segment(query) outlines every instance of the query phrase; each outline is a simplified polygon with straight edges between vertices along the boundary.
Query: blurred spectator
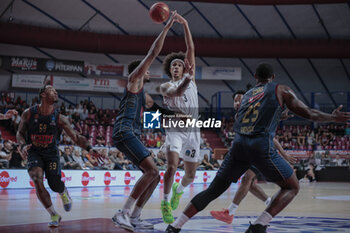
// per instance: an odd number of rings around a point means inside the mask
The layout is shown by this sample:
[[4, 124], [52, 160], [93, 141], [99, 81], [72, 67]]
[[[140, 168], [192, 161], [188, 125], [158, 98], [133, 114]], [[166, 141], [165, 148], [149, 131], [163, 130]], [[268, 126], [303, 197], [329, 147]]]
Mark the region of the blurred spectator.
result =
[[201, 163], [202, 166], [204, 166], [205, 170], [215, 170], [215, 169], [214, 165], [209, 162], [208, 154], [205, 154]]
[[68, 145], [66, 148], [65, 146], [64, 152], [62, 154], [63, 160], [60, 161], [62, 165], [62, 161], [63, 163], [63, 168], [66, 169], [81, 169], [81, 168], [77, 162], [75, 162], [72, 156], [72, 152], [70, 147], [69, 149]]
[[9, 168], [12, 169], [21, 169], [25, 168], [26, 162], [25, 158], [21, 151], [20, 150], [18, 145], [17, 144], [13, 144], [12, 149], [12, 153], [9, 162]]
[[11, 159], [12, 153], [12, 146], [11, 142], [6, 140], [7, 141], [4, 141], [3, 145], [0, 152], [0, 168], [9, 168], [9, 160]]

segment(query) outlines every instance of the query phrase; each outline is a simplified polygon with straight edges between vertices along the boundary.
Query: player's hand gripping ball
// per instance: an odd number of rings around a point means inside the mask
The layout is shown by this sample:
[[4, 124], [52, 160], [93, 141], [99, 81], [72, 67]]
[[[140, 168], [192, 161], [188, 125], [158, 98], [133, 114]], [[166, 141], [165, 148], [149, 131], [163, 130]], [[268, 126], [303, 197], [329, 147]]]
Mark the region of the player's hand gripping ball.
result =
[[149, 14], [151, 18], [154, 22], [159, 24], [164, 22], [167, 21], [170, 15], [170, 11], [168, 5], [162, 2], [158, 2], [154, 4], [150, 7]]

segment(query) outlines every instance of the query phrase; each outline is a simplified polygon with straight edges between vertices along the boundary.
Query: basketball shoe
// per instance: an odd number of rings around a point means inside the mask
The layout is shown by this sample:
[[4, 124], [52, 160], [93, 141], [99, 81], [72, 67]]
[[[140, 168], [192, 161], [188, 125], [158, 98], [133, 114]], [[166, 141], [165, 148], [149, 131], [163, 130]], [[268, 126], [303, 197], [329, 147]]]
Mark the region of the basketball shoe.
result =
[[132, 232], [134, 231], [134, 227], [131, 225], [130, 220], [129, 213], [124, 213], [120, 208], [112, 218], [112, 220], [115, 224], [115, 225]]
[[70, 211], [72, 207], [72, 200], [69, 194], [67, 189], [65, 188], [64, 192], [61, 194], [60, 195], [61, 198], [63, 203], [64, 208], [66, 212]]
[[51, 222], [48, 223], [48, 226], [51, 227], [58, 227], [62, 218], [61, 217], [59, 214], [54, 214], [56, 215], [51, 216]]
[[181, 197], [184, 192], [183, 191], [179, 193], [177, 193], [177, 190], [176, 192], [178, 185], [179, 187], [179, 183], [174, 183], [172, 187], [172, 196], [170, 202], [172, 210], [176, 210], [179, 204], [179, 202]]
[[131, 225], [136, 228], [141, 229], [154, 229], [154, 225], [145, 221], [144, 221], [138, 217], [132, 218], [131, 216], [130, 221]]
[[168, 224], [172, 223], [174, 222], [174, 218], [172, 213], [172, 209], [170, 203], [164, 200], [162, 200], [161, 205], [161, 209], [163, 221]]
[[210, 211], [210, 214], [216, 219], [220, 221], [222, 221], [228, 224], [231, 224], [233, 220], [234, 216], [229, 214], [229, 210], [228, 209], [224, 209], [221, 211]]
[[178, 229], [170, 225], [168, 225], [168, 227], [166, 229], [165, 233], [178, 233], [182, 230], [180, 229]]
[[250, 224], [249, 228], [244, 232], [247, 233], [266, 233], [267, 226], [264, 226], [260, 224], [254, 224], [256, 225]]

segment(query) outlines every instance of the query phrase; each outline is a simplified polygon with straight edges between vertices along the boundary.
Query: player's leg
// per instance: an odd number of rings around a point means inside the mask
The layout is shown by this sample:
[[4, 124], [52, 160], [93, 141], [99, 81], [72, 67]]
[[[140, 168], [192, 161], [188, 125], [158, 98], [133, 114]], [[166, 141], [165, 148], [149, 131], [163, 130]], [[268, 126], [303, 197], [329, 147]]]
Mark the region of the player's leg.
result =
[[61, 220], [61, 216], [57, 213], [52, 204], [51, 198], [49, 193], [44, 186], [43, 179], [44, 172], [42, 168], [40, 167], [31, 167], [29, 170], [29, 175], [33, 181], [35, 186], [36, 192], [36, 194], [38, 198], [45, 208], [50, 215], [51, 219], [51, 222], [49, 222], [49, 226], [52, 227], [58, 227]]
[[[160, 180], [160, 176], [158, 174], [158, 170], [151, 156], [149, 156], [141, 162], [139, 166], [144, 172], [143, 176], [139, 179], [132, 192], [131, 195], [134, 199], [137, 195], [134, 196], [133, 192], [137, 193], [142, 192], [141, 196], [137, 200], [136, 204], [131, 214], [130, 221], [133, 226], [137, 228], [144, 229], [152, 229], [155, 227], [151, 224], [140, 219], [142, 209], [149, 199], [157, 186]], [[144, 187], [147, 186], [143, 192], [138, 190], [136, 190], [140, 187]], [[150, 180], [150, 183], [146, 183]]]
[[268, 206], [271, 201], [271, 197], [269, 197], [259, 185], [253, 180], [252, 184], [249, 190], [252, 194], [265, 203], [266, 206]]
[[165, 173], [164, 174], [164, 182], [163, 199], [161, 202], [161, 206], [162, 218], [165, 223], [170, 223], [174, 222], [174, 219], [170, 202], [170, 191], [174, 181], [174, 176], [177, 169], [178, 163], [179, 165], [179, 153], [177, 152], [172, 151], [168, 151], [167, 156], [167, 169]]
[[236, 211], [238, 207], [241, 202], [246, 196], [251, 186], [256, 175], [255, 174], [252, 170], [248, 169], [243, 177], [240, 185], [237, 191], [236, 192], [232, 202], [228, 208], [221, 211], [212, 211], [210, 212], [213, 217], [218, 220], [231, 224], [233, 220]]
[[188, 133], [182, 137], [182, 142], [184, 145], [182, 150], [180, 156], [184, 161], [184, 166], [185, 174], [182, 179], [180, 183], [173, 183], [172, 189], [171, 206], [173, 210], [176, 210], [179, 204], [180, 199], [183, 193], [184, 188], [193, 182], [200, 157], [199, 152], [200, 154], [200, 133], [196, 131], [192, 131]]
[[51, 198], [49, 193], [46, 189], [44, 185], [43, 179], [44, 173], [44, 163], [40, 155], [36, 153], [31, 150], [28, 155], [28, 172], [35, 186], [36, 192], [36, 194], [39, 200], [45, 208], [50, 215], [51, 217], [51, 221], [49, 224], [50, 227], [57, 227], [59, 224], [61, 220], [61, 216], [57, 213], [52, 204]]
[[255, 166], [251, 166], [251, 172], [252, 170], [255, 174], [255, 175], [251, 183], [251, 185], [249, 191], [255, 196], [259, 199], [263, 201], [267, 207], [271, 201], [271, 199], [257, 183], [257, 176], [260, 172], [261, 173]]
[[[272, 140], [267, 141], [264, 142], [259, 142], [255, 145], [256, 144], [251, 145], [255, 148], [265, 148], [265, 154], [261, 154], [255, 157], [254, 164], [263, 174], [267, 179], [274, 182], [280, 186], [280, 191], [276, 194], [275, 194], [273, 199], [269, 205], [252, 225], [247, 229], [246, 233], [262, 233], [266, 232], [267, 225], [272, 219], [275, 216], [287, 206], [297, 194], [299, 190], [299, 184], [294, 171], [288, 163], [277, 153], [272, 144]], [[266, 143], [270, 143], [270, 145], [266, 147]]]
[[61, 179], [61, 167], [58, 154], [46, 154], [44, 161], [45, 167], [45, 173], [49, 186], [50, 187], [52, 191], [59, 193], [62, 200], [65, 211], [70, 211], [72, 207], [72, 200], [64, 183]]
[[125, 229], [133, 231], [134, 229], [130, 221], [131, 210], [137, 200], [143, 195], [142, 200], [140, 200], [139, 205], [135, 207], [135, 216], [136, 214], [140, 215], [143, 207], [149, 197], [147, 199], [147, 193], [148, 189], [154, 190], [154, 182], [159, 182], [159, 178], [160, 179], [158, 170], [153, 160], [150, 156], [150, 152], [146, 149], [140, 140], [133, 135], [120, 142], [115, 142], [116, 147], [128, 157], [133, 163], [141, 168], [144, 173], [136, 183], [130, 195], [124, 204], [121, 210], [118, 210], [112, 219], [114, 223]]
[[169, 198], [170, 198], [170, 193], [174, 180], [174, 176], [178, 166], [179, 162], [179, 155], [182, 148], [181, 133], [177, 132], [167, 133], [166, 141], [167, 147], [167, 169], [164, 175], [164, 184], [163, 199], [161, 202], [161, 209], [163, 221], [166, 223], [170, 223], [174, 222], [174, 218], [172, 212], [172, 210]]
[[195, 177], [196, 171], [197, 165], [198, 167], [198, 162], [192, 162], [184, 161], [184, 166], [185, 174], [182, 179], [180, 183], [174, 183], [172, 187], [172, 195], [170, 203], [171, 205], [172, 210], [176, 210], [179, 204], [180, 199], [183, 193], [184, 188], [191, 184]]
[[[241, 175], [249, 168], [250, 164], [249, 162], [241, 160], [235, 156], [238, 154], [244, 156], [244, 154], [242, 150], [242, 146], [239, 140], [235, 140], [230, 152], [225, 158], [216, 176], [213, 181], [206, 190], [203, 191], [196, 195], [187, 206], [184, 211], [176, 221], [172, 224], [168, 226], [166, 232], [179, 232], [181, 228], [189, 219], [202, 210], [212, 201], [218, 197], [230, 186], [232, 182], [236, 182]], [[240, 137], [236, 137], [237, 139]]]

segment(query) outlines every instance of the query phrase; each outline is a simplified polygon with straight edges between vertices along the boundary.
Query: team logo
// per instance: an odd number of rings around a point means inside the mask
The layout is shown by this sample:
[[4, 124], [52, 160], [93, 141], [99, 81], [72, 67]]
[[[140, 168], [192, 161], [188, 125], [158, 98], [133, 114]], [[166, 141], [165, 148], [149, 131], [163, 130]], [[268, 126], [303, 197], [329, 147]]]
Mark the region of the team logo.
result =
[[45, 65], [47, 69], [47, 70], [52, 71], [54, 69], [55, 63], [53, 60], [48, 60]]
[[190, 156], [191, 152], [190, 150], [186, 150], [185, 154], [186, 156]]
[[51, 119], [50, 125], [55, 126], [56, 126], [56, 118], [54, 114]]
[[88, 172], [84, 172], [82, 175], [82, 177], [81, 181], [83, 185], [83, 186], [87, 186], [89, 183], [89, 181], [94, 181], [95, 179], [95, 177], [89, 177], [89, 173]]
[[11, 183], [9, 182], [17, 182], [17, 176], [15, 177], [10, 177], [8, 172], [6, 171], [4, 171], [0, 173], [0, 187], [5, 188]]
[[209, 173], [205, 172], [203, 174], [203, 180], [205, 184], [207, 181], [211, 176], [207, 174]]
[[111, 181], [116, 181], [116, 176], [112, 177], [110, 173], [111, 172], [106, 172], [104, 176], [104, 181], [105, 185], [108, 185], [106, 186], [110, 185]]
[[144, 112], [143, 119], [143, 125], [145, 129], [159, 129], [161, 125], [161, 121], [160, 118], [161, 114], [158, 109], [156, 112]]
[[163, 184], [164, 182], [164, 172], [160, 172], [160, 184]]
[[179, 172], [176, 172], [175, 176], [175, 180], [178, 184], [179, 183], [182, 177], [181, 176]]
[[135, 176], [132, 177], [130, 173], [131, 172], [127, 172], [125, 173], [124, 182], [127, 186], [128, 185], [130, 184], [131, 180], [135, 180]]

